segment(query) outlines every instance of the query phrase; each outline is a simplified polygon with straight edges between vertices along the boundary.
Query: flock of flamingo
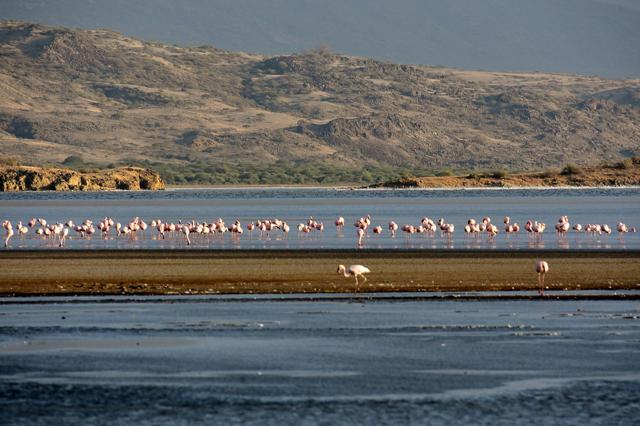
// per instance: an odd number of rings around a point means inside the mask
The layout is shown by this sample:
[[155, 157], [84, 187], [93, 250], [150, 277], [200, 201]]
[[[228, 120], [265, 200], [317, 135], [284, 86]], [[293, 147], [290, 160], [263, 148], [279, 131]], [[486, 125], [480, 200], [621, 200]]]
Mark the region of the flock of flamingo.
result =
[[[147, 229], [155, 230], [158, 240], [181, 235], [188, 246], [192, 243], [192, 236], [207, 237], [229, 233], [234, 238], [240, 238], [245, 231], [249, 233], [258, 232], [262, 236], [275, 232], [279, 232], [288, 235], [291, 229], [287, 222], [279, 219], [261, 219], [244, 225], [237, 219], [229, 226], [220, 218], [212, 222], [165, 222], [160, 219], [154, 219], [148, 224], [138, 216], [125, 224], [114, 221], [111, 217], [105, 217], [96, 224], [88, 218], [78, 225], [72, 221], [49, 223], [43, 218], [32, 218], [24, 225], [21, 220], [15, 226], [8, 220], [3, 221], [2, 225], [5, 232], [4, 248], [9, 247], [11, 238], [17, 233], [19, 238], [23, 238], [31, 232], [46, 241], [53, 241], [59, 247], [64, 247], [67, 240], [72, 237], [86, 239], [98, 234], [103, 238], [111, 236], [124, 239], [133, 239], [138, 235], [146, 235]], [[456, 228], [442, 217], [436, 221], [424, 216], [418, 225], [405, 224], [401, 226], [391, 220], [387, 226], [388, 233], [394, 239], [400, 230], [409, 238], [414, 234], [423, 234], [434, 236], [439, 232], [442, 238], [451, 241]], [[611, 234], [613, 230], [608, 224], [577, 224], [571, 225], [568, 216], [561, 216], [555, 226], [555, 230], [560, 239], [571, 231], [594, 236]], [[484, 233], [491, 241], [501, 232], [499, 227], [491, 222], [491, 218], [487, 216], [480, 221], [470, 218], [464, 226], [464, 235], [468, 238], [477, 238]], [[382, 235], [385, 229], [380, 225], [372, 225], [371, 214], [354, 221], [358, 248], [362, 246], [370, 228], [375, 235]], [[540, 240], [546, 229], [546, 224], [535, 220], [528, 220], [522, 228], [534, 240]], [[300, 236], [314, 232], [324, 232], [324, 224], [311, 217], [306, 222], [296, 225]], [[507, 216], [503, 220], [505, 234], [518, 234], [521, 230], [520, 224], [511, 222], [511, 218]], [[620, 221], [615, 228], [620, 235], [637, 231], [635, 227], [629, 227]], [[343, 232], [345, 225], [345, 217], [338, 217], [334, 223], [339, 232]]]

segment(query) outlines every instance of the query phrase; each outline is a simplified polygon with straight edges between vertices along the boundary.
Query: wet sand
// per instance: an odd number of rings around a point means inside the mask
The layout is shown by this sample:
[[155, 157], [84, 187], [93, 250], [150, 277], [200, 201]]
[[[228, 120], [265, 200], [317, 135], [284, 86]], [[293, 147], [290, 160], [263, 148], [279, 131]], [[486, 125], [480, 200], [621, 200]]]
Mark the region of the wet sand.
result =
[[362, 292], [504, 291], [517, 290], [536, 290], [538, 277], [534, 271], [535, 260], [541, 258], [549, 262], [551, 271], [547, 274], [545, 284], [549, 290], [640, 290], [640, 252], [478, 251], [375, 251], [337, 250], [315, 251], [232, 251], [186, 250], [44, 251], [0, 251], [0, 296], [39, 295], [192, 294], [311, 293], [341, 293], [354, 291], [354, 279], [336, 274], [337, 264], [364, 264], [372, 270], [367, 282], [360, 287]]

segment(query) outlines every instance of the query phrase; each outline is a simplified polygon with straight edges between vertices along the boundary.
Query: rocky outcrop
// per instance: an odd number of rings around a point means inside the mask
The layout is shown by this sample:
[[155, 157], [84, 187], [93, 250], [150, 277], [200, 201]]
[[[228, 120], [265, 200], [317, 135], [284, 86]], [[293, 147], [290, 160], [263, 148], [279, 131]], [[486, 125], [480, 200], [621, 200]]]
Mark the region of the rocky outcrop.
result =
[[0, 167], [0, 191], [6, 192], [29, 191], [88, 191], [111, 190], [160, 190], [165, 189], [165, 184], [157, 173], [147, 169], [133, 167], [102, 170], [97, 172], [83, 173], [69, 169], [44, 168], [36, 167], [17, 166], [15, 167]]
[[348, 141], [353, 138], [368, 139], [377, 139], [384, 140], [398, 138], [411, 138], [420, 137], [429, 130], [425, 123], [397, 114], [381, 114], [364, 117], [354, 118], [338, 118], [330, 121], [324, 124], [312, 124], [300, 123], [294, 130], [299, 133], [306, 134], [311, 134], [328, 141]]
[[512, 187], [556, 187], [560, 186], [583, 187], [611, 187], [640, 186], [640, 158], [635, 158], [627, 161], [598, 167], [586, 167], [577, 173], [568, 173], [564, 171], [552, 171], [529, 173], [509, 174], [505, 172], [501, 173], [476, 173], [463, 176], [444, 176], [408, 177], [375, 185], [371, 187], [396, 188], [457, 188]]

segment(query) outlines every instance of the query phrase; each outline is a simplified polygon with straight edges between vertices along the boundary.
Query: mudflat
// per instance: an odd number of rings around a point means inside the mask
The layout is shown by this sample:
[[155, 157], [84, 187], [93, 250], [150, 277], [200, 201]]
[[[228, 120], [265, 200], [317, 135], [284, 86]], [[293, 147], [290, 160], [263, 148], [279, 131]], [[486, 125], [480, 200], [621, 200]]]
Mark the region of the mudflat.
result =
[[0, 296], [16, 295], [185, 294], [312, 293], [338, 293], [354, 291], [354, 279], [337, 274], [337, 265], [363, 264], [372, 270], [359, 290], [366, 292], [501, 291], [538, 289], [535, 260], [544, 259], [551, 265], [545, 283], [548, 290], [640, 290], [640, 251], [591, 251], [587, 252], [537, 251], [459, 251], [337, 250], [307, 251], [263, 250], [259, 251], [163, 250], [135, 250], [43, 251], [5, 251], [0, 253]]

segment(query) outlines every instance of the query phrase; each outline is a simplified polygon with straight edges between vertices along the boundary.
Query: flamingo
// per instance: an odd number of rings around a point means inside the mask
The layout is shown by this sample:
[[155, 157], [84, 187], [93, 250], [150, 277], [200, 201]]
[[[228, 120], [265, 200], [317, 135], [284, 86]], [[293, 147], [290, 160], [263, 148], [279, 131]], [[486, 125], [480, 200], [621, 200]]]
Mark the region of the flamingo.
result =
[[336, 228], [337, 227], [344, 227], [345, 223], [345, 221], [344, 217], [338, 217], [335, 221]]
[[499, 231], [497, 226], [492, 224], [488, 224], [486, 231], [489, 235], [489, 238], [492, 239], [497, 235]]
[[360, 228], [357, 229], [358, 242], [358, 246], [362, 246], [363, 244], [363, 239], [365, 234], [364, 229]]
[[190, 246], [191, 242], [189, 238], [189, 235], [190, 231], [188, 227], [187, 226], [183, 226], [182, 229], [183, 234], [184, 234], [187, 241], [187, 245]]
[[22, 237], [28, 233], [28, 227], [24, 226], [21, 221], [16, 225], [16, 228], [18, 231], [20, 237]]
[[540, 288], [539, 293], [541, 295], [543, 295], [544, 287], [544, 276], [549, 270], [549, 266], [547, 262], [546, 261], [538, 260], [536, 263], [536, 271], [538, 275], [538, 280]]
[[6, 237], [4, 247], [8, 247], [8, 243], [10, 239], [14, 234], [13, 228], [11, 222], [7, 220], [3, 222], [3, 227], [5, 228], [7, 236]]
[[358, 276], [363, 278], [363, 285], [367, 280], [364, 274], [372, 272], [365, 266], [361, 265], [351, 265], [347, 268], [343, 265], [339, 265], [337, 271], [338, 274], [342, 274], [346, 277], [355, 276], [355, 291], [357, 294], [360, 284], [358, 280]]
[[69, 233], [69, 228], [67, 227], [62, 230], [60, 237], [59, 247], [61, 248], [63, 247], [67, 237]]
[[393, 221], [390, 221], [388, 225], [388, 228], [391, 233], [392, 238], [395, 238], [398, 227], [397, 223]]

